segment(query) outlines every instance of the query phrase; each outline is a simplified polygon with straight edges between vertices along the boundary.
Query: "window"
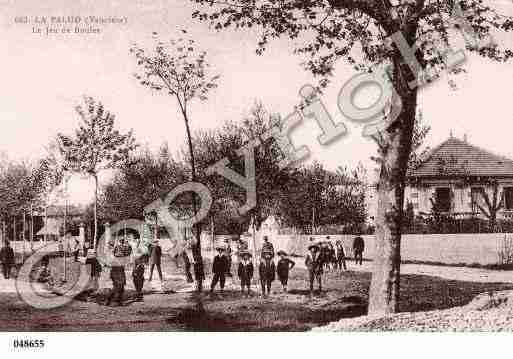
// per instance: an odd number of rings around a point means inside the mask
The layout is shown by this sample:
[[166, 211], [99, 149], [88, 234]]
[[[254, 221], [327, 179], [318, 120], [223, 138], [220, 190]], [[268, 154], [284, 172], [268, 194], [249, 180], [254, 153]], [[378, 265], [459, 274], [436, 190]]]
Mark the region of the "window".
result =
[[438, 187], [440, 188], [436, 188], [435, 195], [436, 206], [438, 211], [443, 212], [450, 212], [451, 208], [451, 189], [448, 187]]
[[507, 210], [513, 210], [513, 187], [505, 187], [504, 190], [504, 199], [505, 203], [504, 204], [504, 208]]
[[483, 198], [482, 193], [484, 193], [484, 188], [482, 187], [472, 187], [471, 190], [471, 209], [473, 213], [477, 213], [481, 211], [480, 210], [478, 204], [482, 206], [483, 206]]

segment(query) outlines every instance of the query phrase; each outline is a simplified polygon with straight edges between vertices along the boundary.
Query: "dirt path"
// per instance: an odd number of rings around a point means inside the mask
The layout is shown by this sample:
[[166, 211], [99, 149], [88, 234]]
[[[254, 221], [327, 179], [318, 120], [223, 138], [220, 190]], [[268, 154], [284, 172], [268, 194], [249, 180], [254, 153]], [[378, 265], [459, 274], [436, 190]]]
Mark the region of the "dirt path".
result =
[[[401, 264], [401, 274], [413, 274], [424, 275], [442, 278], [450, 280], [456, 280], [479, 283], [513, 283], [513, 271], [506, 271], [482, 269], [478, 268], [458, 267], [444, 266], [421, 264]], [[348, 263], [349, 270], [365, 272], [372, 272], [372, 262], [364, 262], [362, 266], [353, 264], [355, 263]]]

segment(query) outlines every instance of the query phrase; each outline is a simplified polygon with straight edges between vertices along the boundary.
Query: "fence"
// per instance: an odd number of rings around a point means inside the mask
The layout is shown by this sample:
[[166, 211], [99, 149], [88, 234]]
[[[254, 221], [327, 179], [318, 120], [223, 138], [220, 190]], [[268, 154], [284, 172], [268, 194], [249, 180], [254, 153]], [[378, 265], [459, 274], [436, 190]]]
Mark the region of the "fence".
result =
[[[501, 249], [504, 245], [504, 239], [513, 237], [513, 234], [497, 233], [481, 233], [479, 234], [411, 234], [402, 236], [401, 247], [401, 254], [402, 260], [437, 262], [449, 264], [498, 264], [501, 260], [500, 255]], [[276, 249], [283, 249], [293, 254], [302, 255], [306, 253], [310, 236], [317, 240], [325, 240], [327, 236], [293, 235], [279, 235], [272, 239]], [[364, 258], [371, 259], [375, 257], [375, 235], [364, 235], [365, 247]], [[342, 240], [347, 255], [352, 257], [352, 244], [354, 236], [348, 235], [330, 235], [330, 241]]]

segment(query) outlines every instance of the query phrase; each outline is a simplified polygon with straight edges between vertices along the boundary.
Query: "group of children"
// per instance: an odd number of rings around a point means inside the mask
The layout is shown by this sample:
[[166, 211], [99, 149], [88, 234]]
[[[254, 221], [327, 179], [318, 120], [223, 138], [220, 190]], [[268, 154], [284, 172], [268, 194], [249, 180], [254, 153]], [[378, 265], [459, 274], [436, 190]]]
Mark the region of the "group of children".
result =
[[[271, 289], [271, 285], [277, 276], [283, 288], [283, 292], [287, 292], [287, 285], [290, 270], [295, 266], [295, 262], [288, 258], [287, 253], [282, 250], [276, 252], [280, 258], [275, 266], [274, 259], [274, 251], [264, 247], [261, 253], [261, 259], [259, 265], [259, 278], [263, 297], [269, 296]], [[251, 284], [254, 273], [254, 266], [251, 259], [253, 254], [246, 250], [239, 253], [240, 261], [238, 265], [237, 274], [240, 281], [242, 295], [247, 291], [248, 297], [251, 293]], [[217, 247], [217, 254], [214, 258], [212, 267], [213, 277], [211, 285], [211, 292], [213, 292], [219, 281], [221, 292], [223, 292], [225, 283], [225, 276], [229, 269], [229, 265], [228, 258], [223, 247]]]

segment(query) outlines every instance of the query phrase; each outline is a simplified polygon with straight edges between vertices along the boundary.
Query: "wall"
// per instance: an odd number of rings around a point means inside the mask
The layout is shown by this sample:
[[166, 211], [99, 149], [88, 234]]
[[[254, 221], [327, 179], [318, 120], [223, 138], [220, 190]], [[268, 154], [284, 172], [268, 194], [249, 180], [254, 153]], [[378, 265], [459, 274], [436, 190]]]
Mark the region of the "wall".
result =
[[[432, 262], [440, 262], [450, 264], [464, 263], [494, 264], [498, 262], [498, 251], [505, 236], [513, 238], [513, 234], [496, 233], [498, 234], [438, 234], [424, 235], [420, 234], [410, 235], [404, 235], [401, 244], [402, 260], [414, 260]], [[310, 235], [280, 235], [271, 239], [276, 249], [283, 249], [291, 253], [302, 255], [306, 253]], [[352, 256], [352, 241], [355, 236], [345, 235], [331, 235], [330, 239], [334, 241], [342, 239], [346, 250], [346, 255]], [[370, 259], [374, 257], [374, 235], [364, 235], [365, 247], [364, 257]], [[325, 240], [326, 236], [312, 236], [317, 240]]]

